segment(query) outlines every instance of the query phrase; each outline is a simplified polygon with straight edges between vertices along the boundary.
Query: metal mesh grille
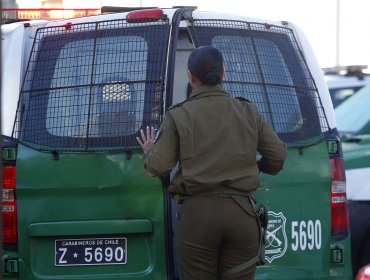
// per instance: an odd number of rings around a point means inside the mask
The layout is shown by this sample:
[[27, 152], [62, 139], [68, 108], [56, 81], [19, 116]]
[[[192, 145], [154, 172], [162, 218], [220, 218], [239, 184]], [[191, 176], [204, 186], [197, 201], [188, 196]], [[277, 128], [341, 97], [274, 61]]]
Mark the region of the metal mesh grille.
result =
[[160, 121], [169, 27], [168, 22], [129, 24], [125, 20], [73, 25], [69, 31], [65, 26], [39, 29], [36, 35], [21, 94], [15, 129], [16, 136], [22, 141], [41, 149], [52, 150], [71, 150], [75, 151], [106, 150], [137, 146], [135, 137], [139, 129], [147, 125], [159, 126]]
[[[40, 149], [84, 151], [118, 149], [137, 146], [135, 138], [139, 129], [147, 125], [158, 126], [162, 115], [163, 89], [170, 24], [166, 21], [130, 24], [123, 20], [73, 25], [70, 30], [65, 26], [38, 29], [22, 89], [15, 128], [15, 136], [23, 142]], [[252, 101], [285, 142], [291, 146], [309, 146], [323, 139], [328, 126], [317, 90], [291, 30], [286, 28], [256, 23], [220, 20], [195, 20], [189, 30], [196, 46], [211, 45], [220, 49], [224, 54], [226, 73], [223, 85], [232, 96], [241, 96]]]
[[246, 98], [256, 105], [265, 118], [273, 127], [284, 142], [293, 147], [299, 147], [313, 145], [324, 138], [324, 132], [328, 131], [328, 123], [317, 90], [291, 30], [286, 28], [257, 23], [252, 23], [237, 21], [215, 20], [195, 20], [190, 30], [196, 46], [207, 45], [213, 46], [221, 50], [224, 56], [225, 74], [223, 85], [226, 90], [234, 97], [240, 96]]

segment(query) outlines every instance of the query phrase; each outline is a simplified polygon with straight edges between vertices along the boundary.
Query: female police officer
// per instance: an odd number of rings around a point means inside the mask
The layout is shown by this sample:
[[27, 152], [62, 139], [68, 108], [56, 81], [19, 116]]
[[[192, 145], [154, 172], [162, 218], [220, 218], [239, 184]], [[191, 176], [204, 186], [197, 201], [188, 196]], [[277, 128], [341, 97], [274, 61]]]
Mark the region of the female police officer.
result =
[[[276, 175], [282, 168], [286, 155], [286, 147], [253, 105], [246, 100], [231, 98], [220, 85], [224, 74], [222, 53], [215, 48], [204, 46], [194, 50], [188, 58], [188, 76], [192, 91], [188, 99], [182, 103], [172, 107], [168, 110], [155, 137], [153, 128], [148, 127], [145, 133], [141, 130], [141, 138], [136, 138], [146, 155], [145, 170], [151, 176], [166, 176], [178, 161], [179, 167], [168, 190], [182, 205], [179, 217], [176, 245], [180, 269], [180, 280], [208, 280], [220, 279], [224, 272], [257, 256], [259, 241], [259, 231], [257, 221], [250, 204], [246, 212], [232, 199], [231, 195], [248, 196], [259, 187], [259, 171]], [[230, 279], [253, 279], [256, 266], [254, 265], [233, 275]], [[257, 163], [256, 158], [257, 151], [263, 156]]]

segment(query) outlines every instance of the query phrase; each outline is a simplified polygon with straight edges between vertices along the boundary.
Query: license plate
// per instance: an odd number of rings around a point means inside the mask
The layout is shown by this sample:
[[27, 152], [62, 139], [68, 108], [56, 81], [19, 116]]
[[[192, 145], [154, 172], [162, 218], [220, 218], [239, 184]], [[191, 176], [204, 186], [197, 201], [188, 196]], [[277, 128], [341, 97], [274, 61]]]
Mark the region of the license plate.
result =
[[55, 240], [55, 266], [69, 266], [92, 265], [102, 265], [127, 264], [127, 238], [92, 238], [90, 239], [65, 239]]

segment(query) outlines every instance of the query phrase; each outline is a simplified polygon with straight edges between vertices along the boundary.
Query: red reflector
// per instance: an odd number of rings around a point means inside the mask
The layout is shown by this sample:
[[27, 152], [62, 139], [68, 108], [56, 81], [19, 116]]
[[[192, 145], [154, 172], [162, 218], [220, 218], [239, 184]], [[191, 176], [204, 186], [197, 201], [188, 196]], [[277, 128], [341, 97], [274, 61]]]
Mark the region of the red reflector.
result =
[[340, 158], [332, 158], [334, 159], [330, 159], [330, 168], [331, 176], [333, 181], [345, 181], [345, 173], [344, 169], [343, 160]]
[[347, 237], [349, 232], [348, 228], [349, 224], [348, 211], [347, 207], [346, 190], [345, 171], [343, 163], [343, 159], [339, 158], [330, 159], [331, 189], [330, 195], [331, 203], [331, 235], [334, 240], [341, 240]]
[[4, 166], [3, 169], [3, 188], [6, 189], [14, 189], [15, 187], [16, 169], [16, 167], [14, 166]]
[[150, 9], [146, 10], [139, 10], [130, 12], [127, 16], [127, 22], [131, 23], [144, 22], [149, 22], [158, 21], [163, 15], [163, 10], [161, 9]]
[[17, 210], [15, 192], [16, 170], [16, 166], [3, 166], [3, 178], [2, 207], [2, 218], [3, 226], [2, 224], [3, 234], [3, 242], [6, 243], [13, 243], [13, 244], [17, 243]]
[[[3, 208], [5, 208], [2, 213], [3, 225], [3, 242], [8, 244], [11, 243], [15, 244], [17, 241], [17, 215], [15, 203], [9, 204], [11, 203], [3, 203]], [[14, 211], [4, 211], [7, 209], [11, 209]]]
[[73, 23], [69, 22], [65, 24], [65, 28], [68, 30], [70, 30], [72, 28], [72, 24]]
[[348, 233], [348, 224], [349, 226], [348, 217], [348, 213], [347, 204], [348, 203], [344, 202], [342, 203], [338, 203], [336, 204], [332, 203], [331, 208], [331, 225], [332, 237], [339, 238], [341, 239], [341, 237], [346, 237]]

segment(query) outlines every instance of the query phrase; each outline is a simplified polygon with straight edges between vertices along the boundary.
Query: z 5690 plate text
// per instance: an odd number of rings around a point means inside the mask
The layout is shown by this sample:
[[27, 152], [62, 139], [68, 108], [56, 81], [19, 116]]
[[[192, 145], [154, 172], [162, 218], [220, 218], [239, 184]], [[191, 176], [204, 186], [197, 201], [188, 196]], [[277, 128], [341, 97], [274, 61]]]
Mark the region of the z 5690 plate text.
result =
[[95, 265], [127, 264], [127, 238], [92, 238], [90, 239], [67, 239], [55, 240], [55, 265], [59, 266]]

